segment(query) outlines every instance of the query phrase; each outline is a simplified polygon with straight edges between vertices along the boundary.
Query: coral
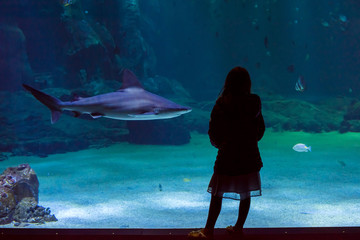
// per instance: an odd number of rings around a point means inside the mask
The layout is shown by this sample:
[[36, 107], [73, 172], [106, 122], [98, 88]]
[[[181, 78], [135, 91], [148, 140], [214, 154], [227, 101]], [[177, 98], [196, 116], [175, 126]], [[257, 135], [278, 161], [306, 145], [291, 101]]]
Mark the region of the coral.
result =
[[51, 215], [51, 212], [49, 208], [45, 208], [41, 206], [39, 206], [34, 202], [33, 202], [31, 198], [25, 198], [18, 204], [17, 205], [14, 212], [13, 220], [17, 223], [32, 223], [43, 224], [46, 222], [57, 221], [57, 218], [53, 215]]

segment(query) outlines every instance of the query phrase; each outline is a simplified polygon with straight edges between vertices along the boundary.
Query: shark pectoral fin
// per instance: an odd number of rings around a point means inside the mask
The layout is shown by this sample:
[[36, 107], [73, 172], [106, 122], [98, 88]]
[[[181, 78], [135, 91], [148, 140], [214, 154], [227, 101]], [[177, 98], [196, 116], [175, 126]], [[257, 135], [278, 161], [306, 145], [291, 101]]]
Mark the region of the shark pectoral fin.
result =
[[152, 111], [150, 112], [145, 112], [140, 115], [156, 115], [160, 113], [156, 111]]
[[99, 118], [104, 116], [104, 114], [100, 113], [92, 113], [90, 114], [94, 119]]
[[75, 111], [71, 111], [74, 113], [74, 117], [76, 117], [76, 118], [80, 116], [81, 114], [82, 113]]
[[136, 117], [151, 115], [156, 115], [160, 113], [157, 111], [148, 111], [150, 112], [145, 112], [137, 114], [129, 114], [129, 116]]
[[140, 114], [142, 115], [158, 115], [160, 112], [161, 111], [157, 108], [153, 108], [152, 111], [147, 111]]
[[52, 110], [51, 113], [51, 123], [53, 124], [58, 121], [61, 115], [61, 111]]
[[135, 114], [128, 114], [129, 117], [136, 118], [140, 118], [153, 115], [157, 115], [160, 113], [157, 111], [149, 111], [151, 112], [146, 112]]

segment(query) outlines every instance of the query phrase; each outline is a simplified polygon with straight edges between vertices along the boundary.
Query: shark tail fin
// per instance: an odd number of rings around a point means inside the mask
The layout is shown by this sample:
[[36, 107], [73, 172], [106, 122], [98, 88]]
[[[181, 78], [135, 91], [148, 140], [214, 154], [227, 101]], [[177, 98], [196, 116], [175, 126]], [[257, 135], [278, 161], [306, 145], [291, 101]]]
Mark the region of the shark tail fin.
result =
[[38, 100], [50, 109], [51, 113], [51, 123], [54, 124], [60, 118], [62, 110], [61, 111], [61, 107], [62, 101], [56, 98], [46, 94], [29, 86], [25, 84], [23, 84], [23, 87], [28, 91]]

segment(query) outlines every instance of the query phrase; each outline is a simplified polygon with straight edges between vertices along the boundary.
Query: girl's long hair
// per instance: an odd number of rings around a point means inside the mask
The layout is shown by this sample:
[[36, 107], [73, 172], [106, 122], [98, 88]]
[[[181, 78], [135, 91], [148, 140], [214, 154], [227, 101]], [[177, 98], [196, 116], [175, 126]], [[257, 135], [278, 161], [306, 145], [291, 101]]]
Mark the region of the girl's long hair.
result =
[[251, 81], [250, 76], [248, 72], [245, 68], [239, 66], [234, 68], [229, 72], [227, 76], [223, 87], [219, 94], [219, 97], [230, 95], [235, 96], [250, 94], [251, 90]]

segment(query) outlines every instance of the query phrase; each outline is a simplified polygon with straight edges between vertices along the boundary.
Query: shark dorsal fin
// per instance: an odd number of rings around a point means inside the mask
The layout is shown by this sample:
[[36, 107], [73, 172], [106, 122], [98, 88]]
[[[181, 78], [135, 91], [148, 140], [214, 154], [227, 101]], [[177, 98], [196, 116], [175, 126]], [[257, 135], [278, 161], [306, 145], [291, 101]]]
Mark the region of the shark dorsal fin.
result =
[[128, 69], [124, 69], [122, 73], [122, 85], [120, 89], [120, 90], [133, 87], [140, 88], [142, 89], [143, 88], [142, 85], [138, 79], [133, 72]]

